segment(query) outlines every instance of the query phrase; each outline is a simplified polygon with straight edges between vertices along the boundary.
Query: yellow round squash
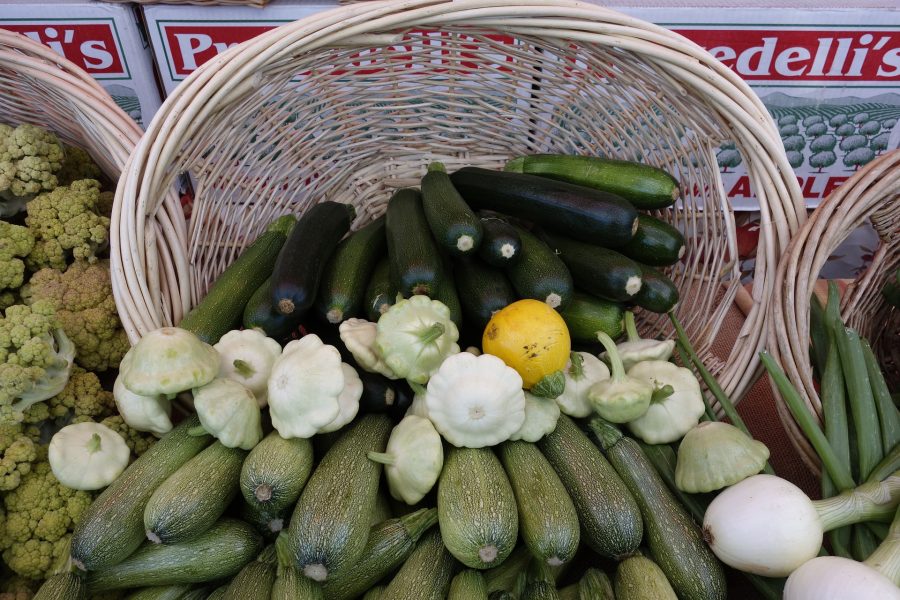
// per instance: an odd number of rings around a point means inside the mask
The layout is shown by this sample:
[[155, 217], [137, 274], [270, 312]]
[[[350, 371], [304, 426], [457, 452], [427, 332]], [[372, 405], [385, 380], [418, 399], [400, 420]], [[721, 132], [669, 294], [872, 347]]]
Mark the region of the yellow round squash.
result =
[[571, 344], [569, 333], [564, 321], [557, 311], [539, 300], [523, 299], [509, 305], [494, 314], [485, 328], [482, 341], [483, 352], [500, 357], [507, 365], [517, 371], [523, 379], [523, 389], [531, 389], [546, 377], [561, 372], [565, 367], [570, 356]]

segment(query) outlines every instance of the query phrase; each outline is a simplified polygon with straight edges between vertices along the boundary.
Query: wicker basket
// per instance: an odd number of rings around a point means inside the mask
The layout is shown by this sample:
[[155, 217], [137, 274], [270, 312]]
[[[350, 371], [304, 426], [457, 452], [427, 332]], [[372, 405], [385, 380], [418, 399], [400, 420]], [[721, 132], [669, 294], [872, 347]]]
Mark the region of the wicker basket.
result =
[[[827, 259], [847, 236], [866, 221], [870, 221], [881, 241], [869, 268], [847, 287], [841, 299], [841, 313], [845, 323], [870, 341], [874, 350], [886, 367], [886, 376], [895, 383], [900, 382], [900, 312], [891, 308], [880, 293], [888, 275], [900, 268], [900, 150], [895, 150], [878, 158], [864, 167], [821, 203], [793, 239], [779, 265], [773, 301], [773, 317], [769, 322], [769, 351], [797, 388], [806, 404], [821, 420], [822, 410], [820, 398], [814, 384], [809, 348], [810, 299], [819, 274]], [[821, 471], [819, 459], [773, 385], [777, 400], [776, 407], [790, 439], [809, 468], [818, 475]]]
[[[677, 313], [727, 390], [738, 396], [754, 378], [765, 331], [765, 316], [778, 257], [805, 216], [800, 192], [771, 117], [749, 87], [697, 45], [665, 29], [592, 5], [571, 1], [407, 0], [351, 4], [280, 27], [225, 52], [196, 71], [170, 95], [133, 155], [117, 191], [114, 287], [121, 316], [132, 341], [150, 329], [177, 322], [239, 251], [277, 214], [296, 212], [326, 198], [355, 204], [358, 215], [355, 228], [381, 213], [394, 188], [416, 184], [431, 160], [442, 160], [450, 170], [469, 164], [498, 168], [516, 154], [544, 151], [606, 155], [644, 161], [670, 170], [683, 181], [685, 201], [661, 216], [686, 231], [690, 246], [683, 262], [670, 273], [683, 294]], [[723, 190], [714, 151], [723, 139], [733, 139], [744, 158], [763, 213], [752, 309], [727, 362], [713, 360], [708, 350], [740, 285], [733, 214]], [[188, 229], [187, 238], [177, 239], [159, 225], [160, 198], [182, 172], [192, 175], [196, 194], [192, 221], [169, 224], [174, 230]], [[669, 333], [667, 318], [644, 314], [640, 322], [644, 331]]]
[[103, 0], [108, 2], [117, 3], [154, 4], [198, 5], [196, 6], [242, 6], [263, 7], [268, 4], [269, 0]]
[[28, 123], [45, 127], [55, 132], [66, 142], [84, 148], [112, 180], [117, 179], [132, 150], [142, 134], [140, 127], [119, 108], [105, 90], [83, 70], [46, 47], [20, 34], [0, 29], [0, 122], [12, 124]]

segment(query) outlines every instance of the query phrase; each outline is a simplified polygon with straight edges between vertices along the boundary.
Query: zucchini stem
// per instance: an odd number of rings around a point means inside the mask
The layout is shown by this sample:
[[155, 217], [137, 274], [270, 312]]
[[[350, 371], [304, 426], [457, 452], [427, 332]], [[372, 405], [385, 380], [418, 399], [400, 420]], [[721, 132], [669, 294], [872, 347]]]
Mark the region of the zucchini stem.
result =
[[254, 495], [258, 501], [263, 502], [268, 502], [272, 497], [273, 491], [272, 486], [266, 483], [262, 483], [256, 487], [254, 491]]
[[278, 301], [277, 306], [278, 312], [284, 315], [289, 315], [293, 313], [295, 309], [295, 305], [292, 300], [287, 298], [283, 298]]
[[627, 341], [633, 342], [638, 341], [641, 339], [637, 331], [635, 319], [633, 312], [625, 310], [624, 323], [627, 336]]
[[303, 572], [306, 577], [320, 583], [326, 581], [328, 577], [328, 570], [322, 563], [316, 563], [307, 565], [303, 568]]
[[245, 378], [250, 378], [255, 374], [255, 370], [250, 364], [243, 360], [239, 359], [234, 359], [233, 364], [235, 370], [238, 374]]

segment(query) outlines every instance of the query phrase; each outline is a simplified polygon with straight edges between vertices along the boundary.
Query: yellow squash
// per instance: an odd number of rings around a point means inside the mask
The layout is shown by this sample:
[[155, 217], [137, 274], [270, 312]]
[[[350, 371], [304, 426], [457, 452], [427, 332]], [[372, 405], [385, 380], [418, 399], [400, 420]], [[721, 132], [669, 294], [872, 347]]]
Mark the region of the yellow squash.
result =
[[[482, 342], [483, 351], [498, 357], [521, 375], [524, 389], [532, 389], [550, 375], [552, 380], [561, 374], [570, 356], [571, 346], [569, 332], [563, 319], [555, 310], [543, 302], [531, 299], [524, 299], [511, 304], [494, 314], [485, 329]], [[551, 397], [559, 394], [550, 393]]]

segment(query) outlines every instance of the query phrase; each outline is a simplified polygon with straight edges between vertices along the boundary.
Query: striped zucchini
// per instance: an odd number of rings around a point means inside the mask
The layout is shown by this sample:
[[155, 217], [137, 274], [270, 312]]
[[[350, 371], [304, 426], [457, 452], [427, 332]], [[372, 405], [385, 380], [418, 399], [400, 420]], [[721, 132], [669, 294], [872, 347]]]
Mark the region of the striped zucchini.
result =
[[454, 560], [447, 550], [438, 531], [432, 531], [425, 536], [391, 581], [382, 596], [391, 600], [444, 600], [448, 593], [454, 566]]
[[87, 590], [82, 577], [75, 573], [59, 573], [51, 576], [43, 583], [35, 595], [32, 600], [87, 600]]
[[522, 441], [508, 441], [499, 446], [499, 455], [515, 495], [519, 515], [522, 538], [534, 556], [552, 566], [557, 566], [569, 562], [577, 552], [580, 539], [578, 514], [562, 483], [550, 464], [534, 444]]
[[170, 476], [197, 454], [214, 439], [210, 436], [191, 436], [189, 431], [200, 424], [198, 417], [192, 416], [187, 418], [137, 459], [110, 485], [101, 493], [85, 511], [72, 536], [71, 555], [74, 563], [81, 569], [90, 571], [108, 568], [126, 559], [146, 540], [143, 518], [144, 509], [153, 492]]
[[518, 518], [513, 490], [500, 462], [490, 448], [461, 448], [451, 447], [446, 457], [438, 483], [437, 502], [439, 524], [443, 540], [451, 554], [466, 566], [472, 568], [485, 569], [502, 563], [514, 549], [518, 534]]
[[238, 448], [229, 448], [216, 441], [189, 461], [160, 485], [151, 496], [144, 511], [144, 524], [148, 539], [155, 543], [178, 543], [192, 539], [213, 525], [221, 516], [236, 494], [241, 464], [248, 452]]
[[648, 558], [639, 555], [627, 558], [618, 564], [615, 575], [615, 597], [619, 600], [678, 600], [678, 597], [663, 572], [658, 565]]
[[88, 573], [88, 590], [93, 594], [104, 591], [146, 586], [209, 582], [233, 576], [246, 564], [255, 558], [262, 548], [262, 539], [250, 525], [237, 520], [225, 518], [220, 521], [207, 531], [189, 541], [177, 544], [165, 545], [147, 542], [125, 560], [106, 569]]
[[482, 573], [476, 570], [469, 569], [461, 572], [455, 576], [451, 582], [447, 600], [488, 600], [487, 586]]
[[643, 536], [643, 529], [641, 513], [635, 500], [613, 467], [571, 419], [565, 415], [560, 415], [555, 431], [541, 439], [537, 445], [559, 476], [576, 508], [582, 528], [582, 539], [598, 553], [606, 557], [617, 558], [629, 555], [636, 550]]
[[[183, 600], [193, 589], [192, 584], [182, 584], [178, 585], [145, 587], [135, 591], [126, 596], [125, 600]], [[206, 593], [200, 598], [204, 598]]]
[[282, 566], [272, 588], [271, 597], [266, 600], [324, 600], [325, 596], [320, 584], [306, 577], [296, 569], [291, 566]]
[[277, 431], [273, 431], [251, 450], [242, 465], [240, 475], [240, 490], [247, 504], [260, 512], [268, 514], [279, 514], [295, 505], [311, 473], [314, 459], [312, 445], [308, 439], [283, 439]]
[[224, 595], [222, 600], [270, 600], [273, 586], [276, 577], [277, 563], [275, 545], [269, 545], [256, 560], [245, 565], [230, 583]]
[[372, 588], [363, 596], [361, 600], [382, 600], [384, 597], [384, 591], [386, 590], [386, 586], [377, 586]]
[[383, 452], [392, 427], [391, 420], [385, 415], [370, 414], [363, 417], [345, 431], [325, 455], [307, 483], [294, 510], [288, 530], [288, 545], [296, 566], [308, 577], [319, 582], [325, 582], [330, 574], [355, 563], [361, 556], [368, 538], [372, 512], [377, 494], [382, 465], [367, 459], [367, 452]]

